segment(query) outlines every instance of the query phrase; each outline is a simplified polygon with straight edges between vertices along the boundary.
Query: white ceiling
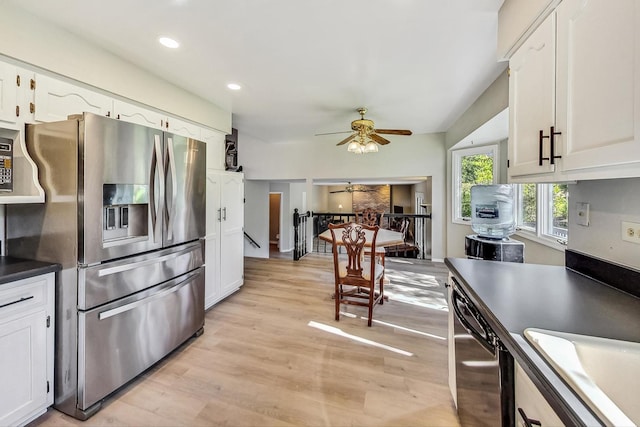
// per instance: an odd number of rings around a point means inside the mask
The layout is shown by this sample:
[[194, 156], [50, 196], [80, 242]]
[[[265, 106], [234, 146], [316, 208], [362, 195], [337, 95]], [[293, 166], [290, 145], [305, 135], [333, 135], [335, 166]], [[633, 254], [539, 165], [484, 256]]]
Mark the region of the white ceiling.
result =
[[[358, 119], [357, 108], [365, 105], [369, 110], [367, 116], [380, 128], [410, 129], [415, 133], [444, 132], [507, 66], [496, 61], [497, 11], [504, 0], [265, 0], [9, 0], [22, 7], [208, 100], [233, 113], [233, 126], [244, 133], [268, 142], [284, 142], [311, 139], [318, 133], [349, 131], [351, 120]], [[157, 40], [160, 35], [169, 35], [182, 43], [178, 50], [169, 50], [159, 45]], [[233, 93], [226, 88], [228, 82], [239, 82], [244, 89]]]

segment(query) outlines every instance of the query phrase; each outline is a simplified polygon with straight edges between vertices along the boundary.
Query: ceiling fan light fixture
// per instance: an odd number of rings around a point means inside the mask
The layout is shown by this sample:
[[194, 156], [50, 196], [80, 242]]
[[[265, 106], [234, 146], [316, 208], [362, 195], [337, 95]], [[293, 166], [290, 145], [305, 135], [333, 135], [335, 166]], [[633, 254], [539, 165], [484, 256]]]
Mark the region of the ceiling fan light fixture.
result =
[[378, 146], [375, 142], [371, 141], [369, 141], [364, 147], [364, 153], [374, 153], [378, 152]]
[[360, 143], [356, 141], [352, 141], [348, 146], [347, 151], [352, 153], [359, 154], [363, 153], [363, 147]]
[[[347, 147], [348, 152], [357, 154], [370, 153], [375, 153], [379, 151], [378, 145], [388, 145], [391, 141], [379, 135], [380, 134], [403, 135], [410, 135], [413, 133], [409, 130], [395, 129], [376, 129], [373, 121], [363, 118], [368, 109], [362, 107], [357, 110], [361, 117], [360, 119], [352, 121], [351, 126], [353, 133], [335, 145], [340, 146], [349, 143]], [[324, 134], [316, 134], [319, 135], [326, 135]]]

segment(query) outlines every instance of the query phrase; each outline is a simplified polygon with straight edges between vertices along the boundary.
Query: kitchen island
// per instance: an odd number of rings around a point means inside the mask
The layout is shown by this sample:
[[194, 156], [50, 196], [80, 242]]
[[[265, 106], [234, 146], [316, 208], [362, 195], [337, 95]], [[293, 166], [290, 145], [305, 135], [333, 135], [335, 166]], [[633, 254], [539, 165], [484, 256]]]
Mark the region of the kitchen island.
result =
[[640, 298], [564, 267], [452, 258], [446, 258], [445, 263], [471, 300], [517, 362], [522, 367], [561, 420], [568, 425], [599, 425], [603, 422], [588, 408], [545, 361], [524, 337], [525, 329], [534, 328], [634, 342], [640, 342]]

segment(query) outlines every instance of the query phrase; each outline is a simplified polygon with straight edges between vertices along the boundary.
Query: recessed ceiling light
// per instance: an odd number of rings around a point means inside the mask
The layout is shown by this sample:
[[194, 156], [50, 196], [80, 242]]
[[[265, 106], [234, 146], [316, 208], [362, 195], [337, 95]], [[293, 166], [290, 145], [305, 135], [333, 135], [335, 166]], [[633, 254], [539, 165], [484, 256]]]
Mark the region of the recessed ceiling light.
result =
[[168, 37], [159, 37], [159, 42], [164, 46], [168, 48], [174, 49], [179, 47], [180, 45], [177, 41]]
[[233, 90], [240, 90], [242, 88], [239, 84], [235, 83], [230, 83], [226, 86], [230, 89]]

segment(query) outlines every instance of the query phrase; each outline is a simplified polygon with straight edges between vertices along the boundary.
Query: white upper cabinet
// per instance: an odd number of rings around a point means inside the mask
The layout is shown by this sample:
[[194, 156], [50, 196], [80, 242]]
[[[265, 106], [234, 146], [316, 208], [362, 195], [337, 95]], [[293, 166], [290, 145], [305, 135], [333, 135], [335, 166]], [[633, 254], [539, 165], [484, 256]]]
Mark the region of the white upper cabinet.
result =
[[161, 113], [146, 109], [139, 106], [118, 100], [113, 100], [113, 112], [112, 117], [121, 120], [132, 123], [134, 123], [158, 129], [161, 129], [165, 120], [165, 116]]
[[173, 117], [166, 118], [165, 129], [172, 133], [194, 139], [201, 140], [201, 127], [189, 122]]
[[219, 131], [203, 128], [201, 133], [202, 141], [207, 144], [207, 169], [220, 170], [225, 170], [225, 157], [224, 153], [225, 145], [225, 134]]
[[16, 67], [10, 64], [0, 63], [0, 122], [12, 123], [16, 123], [18, 115], [16, 113], [16, 108], [18, 105], [18, 94], [17, 77], [18, 75]]
[[41, 122], [51, 122], [55, 121], [66, 120], [69, 115], [78, 114], [85, 112], [89, 112], [105, 116], [112, 116], [113, 102], [111, 97], [59, 80], [43, 75], [36, 75], [35, 100], [35, 113], [34, 120]]
[[508, 150], [509, 166], [508, 171], [510, 179], [524, 175], [544, 174], [551, 175], [555, 172], [555, 165], [549, 161], [549, 140], [548, 133], [551, 127], [555, 125], [555, 13], [545, 20], [512, 57], [510, 61], [509, 92], [509, 135]]
[[547, 182], [640, 176], [640, 60], [640, 5], [634, 0], [619, 0], [613, 3], [602, 0], [564, 0], [513, 55], [510, 61], [510, 128], [508, 173], [510, 182]]
[[34, 77], [34, 73], [30, 71], [20, 68], [12, 64], [0, 62], [0, 122], [14, 124], [32, 119], [30, 108], [33, 103], [33, 89], [31, 85]]
[[549, 14], [556, 7], [560, 0], [505, 0], [500, 9], [498, 15], [498, 34], [497, 53], [499, 59], [508, 59], [521, 44]]
[[[635, 165], [635, 177], [640, 175], [640, 4], [635, 0], [597, 1], [565, 0], [557, 7], [558, 24], [557, 41], [557, 121], [564, 149], [561, 161], [562, 169], [571, 175], [594, 168], [622, 167]], [[608, 177], [606, 172], [590, 172], [599, 177]], [[618, 176], [625, 176], [628, 172], [621, 171]]]

